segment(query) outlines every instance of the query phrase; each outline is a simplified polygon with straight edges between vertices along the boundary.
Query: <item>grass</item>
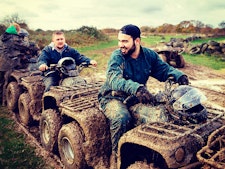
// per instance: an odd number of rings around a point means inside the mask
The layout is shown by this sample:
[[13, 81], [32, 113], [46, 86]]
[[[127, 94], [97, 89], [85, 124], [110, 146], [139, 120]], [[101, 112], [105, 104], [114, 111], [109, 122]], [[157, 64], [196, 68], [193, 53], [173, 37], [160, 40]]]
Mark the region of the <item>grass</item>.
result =
[[[102, 53], [103, 48], [104, 49], [115, 47], [116, 49], [117, 45], [117, 41], [116, 36], [110, 38], [112, 39], [108, 42], [103, 42], [95, 44], [90, 46], [86, 46], [81, 48], [77, 48], [79, 52], [83, 53], [93, 59], [97, 60], [98, 64], [98, 69], [101, 70], [105, 70], [104, 67], [107, 63], [109, 56], [110, 56], [113, 49], [105, 53], [106, 54]], [[225, 67], [225, 62], [220, 56], [216, 56], [210, 55], [212, 56], [202, 54], [200, 55], [192, 55], [185, 53], [187, 54], [182, 54], [184, 57], [186, 62], [189, 62], [193, 64], [206, 66], [216, 70], [224, 69]], [[150, 35], [152, 36], [142, 37], [142, 40], [143, 46], [151, 47], [162, 41], [169, 42], [170, 38], [174, 37], [177, 38], [184, 38], [184, 39], [188, 37], [187, 35], [179, 35], [175, 36], [169, 35], [160, 36]], [[198, 39], [189, 43], [192, 45], [200, 44], [212, 40], [219, 42], [223, 42], [225, 38], [223, 37], [220, 37], [216, 38], [206, 38]]]
[[89, 51], [93, 51], [100, 50], [112, 47], [117, 45], [117, 41], [116, 39], [112, 39], [106, 42], [102, 42], [98, 43], [98, 42], [92, 45], [88, 46], [80, 47], [75, 48], [81, 53]]
[[26, 169], [30, 168], [37, 169], [46, 169], [45, 163], [41, 157], [36, 156], [35, 152], [35, 148], [30, 146], [31, 145], [26, 144], [25, 137], [24, 135], [20, 133], [15, 131], [15, 129], [16, 125], [14, 121], [9, 118], [9, 114], [7, 112], [6, 108], [2, 107], [0, 107], [0, 158], [0, 168], [3, 169]]
[[220, 58], [222, 57], [216, 56], [212, 56], [206, 55], [200, 54], [202, 55], [196, 55], [182, 54], [184, 57], [186, 62], [192, 63], [192, 64], [205, 66], [211, 68], [215, 70], [218, 70], [225, 69], [225, 61]]
[[207, 42], [214, 40], [212, 41], [221, 42], [225, 42], [225, 37], [218, 37], [212, 38], [208, 37], [210, 38], [206, 38], [198, 39], [196, 40], [191, 42], [192, 45], [198, 45], [204, 43], [209, 43]]

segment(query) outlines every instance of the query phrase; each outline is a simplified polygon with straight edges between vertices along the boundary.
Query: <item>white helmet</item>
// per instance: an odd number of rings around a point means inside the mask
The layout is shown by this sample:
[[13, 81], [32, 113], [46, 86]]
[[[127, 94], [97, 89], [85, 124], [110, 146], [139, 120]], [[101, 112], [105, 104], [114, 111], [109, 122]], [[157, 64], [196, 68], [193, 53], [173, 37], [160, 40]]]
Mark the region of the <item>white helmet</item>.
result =
[[192, 87], [188, 85], [180, 85], [172, 91], [171, 96], [170, 103], [172, 106], [174, 110], [174, 113], [170, 114], [173, 116], [177, 119], [190, 122], [191, 123], [198, 123], [206, 121], [207, 117], [207, 111], [203, 105], [202, 104], [206, 99], [206, 97], [201, 91], [196, 88]]
[[69, 57], [65, 57], [61, 59], [60, 59], [57, 66], [59, 67], [61, 72], [65, 75], [70, 76], [75, 76], [74, 72], [76, 72], [76, 76], [77, 76], [76, 65], [75, 60], [73, 58]]

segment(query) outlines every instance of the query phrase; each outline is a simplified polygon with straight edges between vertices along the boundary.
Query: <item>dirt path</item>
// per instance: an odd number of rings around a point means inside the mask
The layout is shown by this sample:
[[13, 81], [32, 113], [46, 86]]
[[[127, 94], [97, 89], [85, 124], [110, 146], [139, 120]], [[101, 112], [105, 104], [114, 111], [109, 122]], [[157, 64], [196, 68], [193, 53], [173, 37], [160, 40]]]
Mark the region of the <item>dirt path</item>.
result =
[[[208, 68], [202, 66], [198, 66], [187, 63], [185, 67], [180, 69], [182, 71], [186, 74], [188, 75], [191, 85], [197, 88], [198, 88], [206, 95], [207, 99], [207, 103], [208, 103], [220, 106], [225, 108], [225, 69], [223, 70], [218, 71]], [[161, 83], [151, 78], [149, 81], [148, 86], [149, 89], [162, 90], [165, 83]]]
[[190, 78], [191, 84], [192, 85], [200, 89], [204, 92], [207, 97], [208, 101], [212, 103], [212, 104], [216, 104], [220, 106], [225, 107], [225, 69], [220, 71], [216, 71], [211, 69], [199, 66], [196, 66], [188, 64], [184, 71], [184, 72], [188, 74]]

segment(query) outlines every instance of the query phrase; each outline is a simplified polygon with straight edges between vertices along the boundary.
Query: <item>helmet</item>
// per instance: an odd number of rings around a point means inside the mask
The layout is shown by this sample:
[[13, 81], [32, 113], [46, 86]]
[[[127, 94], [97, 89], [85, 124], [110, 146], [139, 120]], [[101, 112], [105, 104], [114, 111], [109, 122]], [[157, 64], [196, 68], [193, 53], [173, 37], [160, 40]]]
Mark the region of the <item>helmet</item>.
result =
[[73, 58], [69, 57], [65, 57], [61, 59], [60, 59], [58, 63], [58, 67], [59, 67], [61, 72], [65, 75], [70, 76], [77, 76], [76, 66], [75, 61]]
[[199, 90], [195, 88], [188, 85], [180, 85], [172, 91], [170, 101], [170, 106], [171, 104], [174, 111], [171, 115], [177, 119], [178, 119], [186, 123], [198, 123], [206, 121], [207, 117], [207, 111], [203, 105], [202, 104], [206, 99], [205, 95]]
[[25, 29], [21, 28], [19, 32], [19, 35], [24, 37], [28, 37], [29, 35], [28, 31]]

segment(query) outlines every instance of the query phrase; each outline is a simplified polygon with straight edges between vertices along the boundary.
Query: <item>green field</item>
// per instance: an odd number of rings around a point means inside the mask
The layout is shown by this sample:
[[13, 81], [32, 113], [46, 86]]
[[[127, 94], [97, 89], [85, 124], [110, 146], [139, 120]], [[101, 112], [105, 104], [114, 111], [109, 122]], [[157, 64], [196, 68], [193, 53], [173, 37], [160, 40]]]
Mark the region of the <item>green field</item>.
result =
[[0, 107], [0, 168], [3, 169], [32, 169], [30, 168], [37, 169], [49, 169], [51, 168], [47, 166], [42, 158], [37, 156], [36, 157], [35, 148], [29, 145], [25, 142], [25, 135], [16, 131], [15, 128], [17, 128], [15, 122], [11, 119], [9, 114], [6, 108], [4, 107]]
[[[97, 60], [99, 64], [98, 66], [98, 70], [104, 70], [105, 66], [107, 63], [108, 58], [109, 58], [111, 53], [114, 48], [117, 48], [117, 41], [116, 37], [112, 37], [108, 42], [103, 42], [95, 44], [94, 44], [90, 46], [81, 47], [77, 48], [78, 51], [92, 58]], [[194, 64], [206, 66], [216, 70], [224, 69], [225, 67], [225, 55], [222, 59], [221, 56], [210, 55], [206, 55], [202, 54], [198, 55], [197, 54], [193, 55], [186, 53], [181, 54], [184, 56], [186, 62], [188, 62]], [[149, 36], [142, 38], [142, 41], [143, 45], [151, 48], [162, 41], [168, 42], [173, 36], [169, 35], [167, 36]], [[225, 42], [225, 37], [220, 37], [218, 38], [206, 38], [200, 39], [190, 42], [190, 46], [192, 46], [203, 43], [213, 40], [219, 42]], [[175, 38], [184, 38], [184, 39], [188, 37], [187, 35], [178, 35], [180, 36], [175, 36]], [[103, 50], [105, 51], [107, 52], [103, 52]]]

